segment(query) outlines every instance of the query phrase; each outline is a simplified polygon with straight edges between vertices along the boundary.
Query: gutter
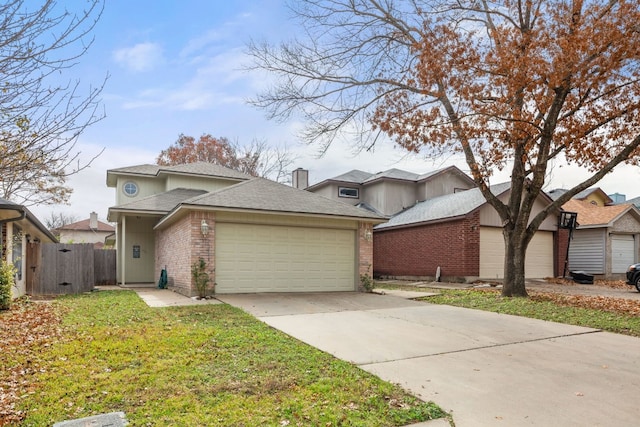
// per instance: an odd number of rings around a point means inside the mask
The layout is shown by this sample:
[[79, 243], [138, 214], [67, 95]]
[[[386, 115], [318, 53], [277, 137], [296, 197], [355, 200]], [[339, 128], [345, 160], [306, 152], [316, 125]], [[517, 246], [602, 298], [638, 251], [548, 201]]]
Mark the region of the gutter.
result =
[[1, 204], [0, 209], [5, 210], [10, 210], [15, 211], [21, 214], [17, 217], [5, 219], [0, 219], [0, 225], [6, 223], [15, 222], [20, 221], [26, 218], [28, 220], [38, 229], [45, 235], [50, 238], [52, 242], [59, 242], [51, 233], [28, 209], [23, 206], [11, 203], [12, 204]]

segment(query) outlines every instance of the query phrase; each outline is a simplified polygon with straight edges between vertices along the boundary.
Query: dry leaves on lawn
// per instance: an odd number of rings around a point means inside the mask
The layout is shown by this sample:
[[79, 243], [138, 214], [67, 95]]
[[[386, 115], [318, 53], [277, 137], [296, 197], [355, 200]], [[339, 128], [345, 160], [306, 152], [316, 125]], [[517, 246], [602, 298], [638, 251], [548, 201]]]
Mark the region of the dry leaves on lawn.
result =
[[543, 292], [531, 292], [531, 299], [541, 301], [550, 301], [560, 305], [566, 306], [586, 308], [618, 313], [627, 314], [636, 316], [640, 315], [640, 301], [627, 299], [601, 296], [573, 295]]
[[62, 334], [62, 328], [60, 324], [60, 311], [50, 303], [42, 302], [33, 303], [25, 299], [21, 299], [13, 302], [10, 310], [0, 311], [0, 426], [11, 424], [18, 424], [24, 416], [16, 408], [16, 403], [24, 396], [33, 391], [32, 375], [44, 368], [40, 365], [38, 355], [44, 349], [60, 338]]

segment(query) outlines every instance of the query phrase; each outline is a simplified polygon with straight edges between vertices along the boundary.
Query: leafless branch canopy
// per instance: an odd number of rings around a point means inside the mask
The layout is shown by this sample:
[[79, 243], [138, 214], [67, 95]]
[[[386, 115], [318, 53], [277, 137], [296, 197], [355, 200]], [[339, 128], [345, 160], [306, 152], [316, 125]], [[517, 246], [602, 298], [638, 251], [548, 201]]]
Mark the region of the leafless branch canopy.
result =
[[88, 1], [84, 10], [72, 14], [53, 0], [47, 0], [35, 7], [32, 1], [9, 0], [0, 5], [0, 72], [3, 76], [0, 93], [0, 196], [25, 205], [62, 203], [67, 202], [72, 190], [64, 185], [68, 177], [89, 166], [92, 160], [81, 163], [76, 148], [77, 139], [84, 130], [104, 117], [99, 97], [107, 78], [95, 86], [85, 86], [71, 76], [71, 71], [91, 46], [93, 40], [90, 35], [102, 12], [103, 5], [101, 0]]
[[[254, 42], [248, 47], [256, 68], [270, 72], [276, 84], [252, 101], [275, 118], [285, 120], [293, 115], [307, 123], [302, 137], [325, 148], [337, 138], [351, 136], [355, 145], [365, 148], [371, 145], [379, 132], [390, 136], [400, 146], [412, 152], [462, 153], [479, 189], [501, 217], [511, 244], [527, 245], [544, 218], [576, 193], [599, 180], [621, 162], [640, 164], [640, 11], [637, 0], [530, 0], [526, 1], [488, 0], [294, 0], [290, 10], [302, 26], [298, 38], [278, 45]], [[543, 188], [550, 161], [558, 156], [592, 171], [592, 176], [569, 191], [531, 219], [533, 205]], [[511, 174], [511, 194], [508, 201], [500, 201], [488, 188], [493, 172], [509, 167]]]

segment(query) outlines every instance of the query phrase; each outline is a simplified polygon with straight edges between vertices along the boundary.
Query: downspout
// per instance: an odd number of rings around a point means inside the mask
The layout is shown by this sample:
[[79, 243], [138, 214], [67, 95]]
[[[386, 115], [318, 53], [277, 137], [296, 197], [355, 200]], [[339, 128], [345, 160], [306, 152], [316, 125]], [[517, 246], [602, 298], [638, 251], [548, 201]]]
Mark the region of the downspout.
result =
[[[19, 221], [25, 218], [26, 216], [26, 211], [20, 209], [12, 208], [7, 208], [3, 207], [3, 209], [16, 211], [20, 213], [19, 217], [4, 219], [0, 219], [0, 233], [2, 224]], [[0, 243], [0, 248], [1, 246], [1, 241]], [[1, 250], [0, 252], [0, 257], [1, 255]]]
[[122, 220], [122, 227], [121, 252], [121, 262], [122, 266], [121, 273], [121, 286], [124, 286], [126, 283], [126, 249], [125, 251], [126, 245], [125, 239], [126, 233], [126, 215], [123, 215]]

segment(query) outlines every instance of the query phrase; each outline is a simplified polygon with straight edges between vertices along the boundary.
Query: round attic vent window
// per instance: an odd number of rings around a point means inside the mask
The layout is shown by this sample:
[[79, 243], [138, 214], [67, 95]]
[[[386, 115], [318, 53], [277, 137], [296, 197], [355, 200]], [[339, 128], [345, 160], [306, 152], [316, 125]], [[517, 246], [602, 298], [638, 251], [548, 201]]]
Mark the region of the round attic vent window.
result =
[[138, 194], [138, 188], [137, 184], [131, 181], [125, 183], [123, 187], [123, 191], [126, 195], [132, 197]]

